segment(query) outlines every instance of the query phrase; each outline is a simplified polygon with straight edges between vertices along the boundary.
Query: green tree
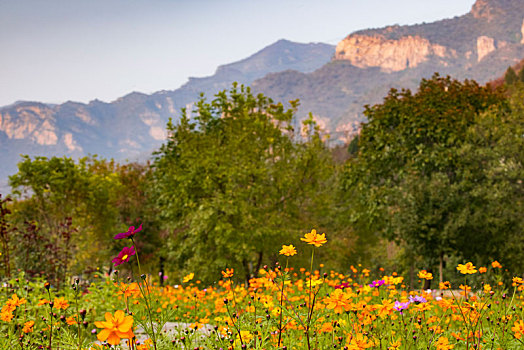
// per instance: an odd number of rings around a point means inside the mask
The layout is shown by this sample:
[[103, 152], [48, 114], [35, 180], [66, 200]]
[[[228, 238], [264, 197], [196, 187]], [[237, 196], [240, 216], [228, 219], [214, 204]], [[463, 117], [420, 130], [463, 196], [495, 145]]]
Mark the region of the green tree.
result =
[[523, 83], [524, 83], [524, 67], [522, 67], [519, 72], [518, 75], [518, 80]]
[[[18, 265], [28, 270], [62, 277], [72, 268], [76, 273], [110, 264], [111, 257], [119, 251], [121, 242], [112, 241], [112, 236], [121, 230], [125, 231], [129, 225], [136, 225], [137, 220], [147, 220], [143, 223], [147, 228], [142, 234], [147, 236], [145, 249], [150, 252], [155, 249], [155, 226], [150, 224], [152, 215], [147, 215], [147, 201], [146, 197], [147, 181], [150, 171], [148, 166], [135, 164], [119, 165], [112, 161], [101, 160], [95, 157], [83, 158], [77, 162], [67, 157], [24, 157], [18, 165], [19, 172], [9, 178], [16, 200], [13, 211], [20, 230], [17, 247], [19, 260]], [[23, 259], [31, 250], [35, 255], [41, 250], [45, 259]]]
[[506, 71], [504, 78], [506, 85], [512, 85], [516, 83], [519, 79], [514, 69], [510, 66]]
[[384, 236], [406, 244], [410, 253], [424, 256], [429, 269], [439, 263], [442, 271], [444, 255], [462, 251], [466, 246], [458, 244], [457, 237], [464, 233], [454, 226], [453, 214], [461, 203], [462, 190], [457, 184], [457, 173], [462, 163], [456, 148], [461, 146], [470, 127], [475, 124], [477, 114], [494, 106], [505, 106], [505, 101], [501, 93], [479, 86], [476, 82], [467, 80], [462, 83], [449, 77], [434, 75], [431, 80], [422, 79], [417, 93], [413, 94], [408, 90], [391, 90], [383, 103], [372, 107], [367, 106], [365, 112], [369, 122], [363, 126], [360, 136], [358, 156], [350, 160], [347, 165], [343, 184], [348, 198], [352, 223], [357, 231], [364, 232], [369, 236]]
[[292, 123], [297, 102], [292, 100], [290, 110], [260, 94], [255, 97], [248, 87], [234, 85], [230, 91], [221, 91], [210, 104], [202, 96], [192, 116], [185, 112], [178, 125], [168, 123], [169, 136], [168, 141], [160, 150], [154, 163], [156, 205], [168, 235], [164, 245], [168, 261], [188, 271], [197, 272], [198, 278], [208, 281], [214, 281], [226, 267], [232, 267], [247, 278], [256, 275], [262, 263], [275, 261], [280, 243], [285, 243], [311, 225], [318, 216], [325, 214], [326, 200], [321, 187], [332, 177], [334, 167], [328, 151], [324, 147], [312, 118], [304, 123], [305, 142], [295, 142], [296, 135]]

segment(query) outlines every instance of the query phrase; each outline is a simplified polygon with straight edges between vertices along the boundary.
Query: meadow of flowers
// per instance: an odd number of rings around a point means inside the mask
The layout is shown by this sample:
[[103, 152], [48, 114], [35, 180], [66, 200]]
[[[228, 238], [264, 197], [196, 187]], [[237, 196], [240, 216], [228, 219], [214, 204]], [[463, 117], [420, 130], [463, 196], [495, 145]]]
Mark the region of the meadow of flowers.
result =
[[[456, 272], [465, 282], [456, 286], [443, 281], [436, 290], [407, 290], [402, 276], [381, 270], [375, 275], [361, 266], [350, 266], [346, 272], [322, 271], [324, 265], [315, 263], [315, 252], [327, 242], [326, 236], [313, 230], [303, 236], [303, 246], [283, 245], [279, 252], [281, 259], [275, 266], [266, 266], [247, 284], [235, 282], [235, 271], [229, 268], [222, 271], [222, 279], [210, 287], [203, 286], [194, 274], [186, 275], [179, 285], [160, 286], [153, 283], [151, 276], [142, 273], [135, 239], [141, 230], [141, 226], [116, 235], [114, 239], [127, 239], [132, 246], [123, 249], [113, 261], [114, 266], [136, 263], [140, 274], [136, 280], [120, 277], [116, 270], [109, 274], [100, 270], [91, 281], [72, 277], [70, 286], [58, 290], [43, 280], [27, 280], [22, 272], [3, 286], [0, 298], [0, 349], [188, 349], [452, 349], [524, 349], [524, 285], [521, 277], [503, 279], [502, 266], [495, 260], [490, 266], [477, 267], [472, 263], [459, 264]], [[303, 254], [311, 254], [311, 268], [297, 270], [293, 269], [293, 259], [298, 249]], [[423, 270], [417, 273], [421, 283], [434, 277], [431, 273]]]

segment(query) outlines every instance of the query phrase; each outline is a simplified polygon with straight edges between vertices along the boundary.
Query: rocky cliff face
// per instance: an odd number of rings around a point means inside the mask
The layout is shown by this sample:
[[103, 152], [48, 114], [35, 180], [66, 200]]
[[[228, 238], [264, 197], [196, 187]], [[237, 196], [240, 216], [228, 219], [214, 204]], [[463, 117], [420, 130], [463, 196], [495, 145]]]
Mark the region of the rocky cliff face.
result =
[[484, 57], [492, 52], [496, 50], [494, 39], [487, 36], [481, 36], [477, 38], [477, 52], [478, 62], [480, 62]]
[[345, 133], [354, 132], [354, 121], [364, 121], [363, 106], [380, 102], [390, 88], [415, 88], [421, 78], [429, 78], [436, 72], [459, 79], [473, 79], [482, 84], [504, 74], [508, 66], [513, 65], [524, 57], [524, 0], [477, 0], [470, 12], [460, 16], [435, 22], [406, 26], [395, 25], [377, 29], [367, 29], [352, 33], [338, 43], [332, 62], [311, 74], [296, 74], [288, 72], [270, 75], [254, 82], [255, 90], [283, 101], [299, 98], [301, 102], [298, 116], [303, 117], [310, 111], [331, 133], [331, 140], [347, 141]]
[[441, 45], [431, 43], [426, 39], [419, 36], [404, 36], [397, 40], [387, 39], [382, 35], [367, 36], [369, 35], [352, 34], [348, 36], [337, 45], [334, 59], [339, 60], [347, 60], [359, 68], [378, 67], [387, 72], [401, 71], [407, 68], [412, 68], [416, 67], [423, 62], [427, 61], [429, 57], [434, 56], [441, 58], [452, 57], [457, 53]]

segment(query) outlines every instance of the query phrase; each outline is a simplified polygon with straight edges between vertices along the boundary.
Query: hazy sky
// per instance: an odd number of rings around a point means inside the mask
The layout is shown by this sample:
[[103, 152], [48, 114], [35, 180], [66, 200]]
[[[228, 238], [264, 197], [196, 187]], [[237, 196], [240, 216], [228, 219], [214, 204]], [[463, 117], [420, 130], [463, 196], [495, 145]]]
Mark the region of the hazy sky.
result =
[[196, 0], [0, 0], [0, 106], [23, 100], [59, 103], [69, 100], [87, 102], [96, 98], [105, 101], [111, 101], [132, 91], [149, 93], [163, 89], [172, 90], [185, 83], [190, 76], [199, 77], [213, 74], [217, 66], [243, 59], [282, 38], [298, 42], [322, 42], [334, 44], [355, 30], [395, 24], [413, 24], [461, 15], [469, 11], [475, 0]]

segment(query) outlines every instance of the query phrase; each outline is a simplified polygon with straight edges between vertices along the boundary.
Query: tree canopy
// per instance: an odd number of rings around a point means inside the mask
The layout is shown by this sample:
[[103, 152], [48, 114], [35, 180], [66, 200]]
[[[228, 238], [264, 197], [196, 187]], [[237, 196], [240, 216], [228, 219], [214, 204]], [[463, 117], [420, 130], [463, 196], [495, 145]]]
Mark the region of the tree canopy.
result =
[[254, 97], [249, 88], [235, 86], [231, 90], [219, 92], [211, 103], [202, 97], [193, 113], [185, 113], [178, 125], [168, 124], [169, 140], [160, 150], [154, 163], [156, 204], [165, 228], [168, 232], [165, 251], [170, 261], [190, 271], [198, 271], [201, 278], [215, 280], [226, 267], [234, 267], [248, 278], [257, 273], [263, 261], [270, 261], [278, 252], [274, 242], [286, 242], [290, 235], [310, 228], [325, 195], [320, 190], [323, 183], [331, 176], [333, 169], [328, 152], [323, 145], [311, 119], [304, 125], [304, 141], [298, 141], [297, 131], [292, 126], [297, 101], [292, 101], [289, 109], [260, 94]]

